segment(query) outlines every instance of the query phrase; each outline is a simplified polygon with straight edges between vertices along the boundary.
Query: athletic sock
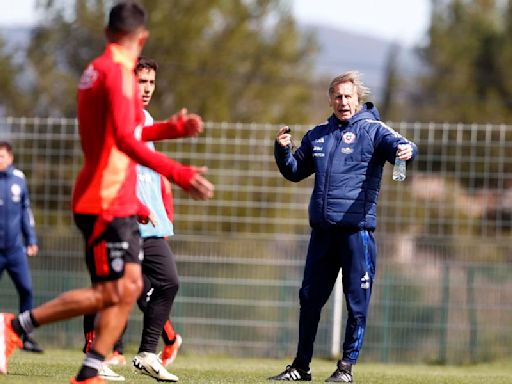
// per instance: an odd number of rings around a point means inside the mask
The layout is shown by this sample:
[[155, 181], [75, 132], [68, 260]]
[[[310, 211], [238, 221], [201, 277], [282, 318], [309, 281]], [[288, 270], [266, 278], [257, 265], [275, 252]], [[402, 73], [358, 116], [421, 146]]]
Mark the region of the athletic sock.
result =
[[34, 319], [31, 311], [27, 310], [19, 315], [13, 319], [11, 324], [13, 329], [19, 336], [31, 334], [35, 328], [39, 325], [35, 319]]
[[97, 376], [102, 364], [105, 360], [105, 356], [99, 353], [92, 349], [90, 349], [87, 353], [82, 365], [76, 377], [76, 381], [84, 381], [87, 379]]
[[176, 333], [172, 325], [169, 320], [167, 320], [164, 326], [164, 328], [162, 334], [163, 340], [165, 345], [172, 345], [175, 343], [176, 339]]

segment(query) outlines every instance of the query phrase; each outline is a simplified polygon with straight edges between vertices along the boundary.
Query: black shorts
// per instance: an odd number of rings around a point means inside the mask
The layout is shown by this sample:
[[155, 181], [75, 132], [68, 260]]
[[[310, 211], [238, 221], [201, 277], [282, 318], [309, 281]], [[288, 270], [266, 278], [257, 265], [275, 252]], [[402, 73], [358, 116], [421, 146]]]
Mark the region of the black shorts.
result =
[[[100, 282], [117, 280], [123, 276], [126, 263], [135, 263], [140, 264], [143, 258], [139, 228], [136, 216], [115, 218], [97, 233], [98, 228], [94, 229], [98, 219], [98, 215], [80, 214], [75, 214], [74, 217], [76, 225], [81, 231], [85, 241], [85, 251], [86, 263], [93, 283]], [[90, 240], [92, 235], [96, 236], [92, 242]]]

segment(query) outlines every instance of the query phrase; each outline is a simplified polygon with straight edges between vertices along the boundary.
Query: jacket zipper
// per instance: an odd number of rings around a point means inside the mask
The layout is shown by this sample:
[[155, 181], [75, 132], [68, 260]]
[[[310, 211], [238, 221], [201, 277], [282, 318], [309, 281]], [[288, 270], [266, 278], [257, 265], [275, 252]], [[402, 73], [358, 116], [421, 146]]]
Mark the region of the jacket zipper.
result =
[[[339, 146], [340, 142], [341, 142], [342, 136], [341, 131], [339, 136], [336, 140], [335, 144], [331, 150], [329, 154], [327, 166], [326, 171], [326, 176], [324, 184], [324, 188], [323, 209], [323, 216], [325, 221], [327, 221], [326, 211], [327, 203], [327, 197], [328, 187], [330, 183], [330, 171], [332, 167], [332, 163], [335, 152]], [[339, 126], [336, 126], [336, 130], [334, 132], [333, 130], [333, 135], [335, 135], [337, 130], [341, 130]], [[347, 127], [345, 129], [349, 127], [347, 125]]]
[[1, 192], [0, 199], [3, 200], [3, 215], [4, 217], [2, 219], [6, 224], [4, 228], [4, 233], [2, 238], [0, 240], [3, 242], [0, 245], [1, 248], [6, 248], [7, 250], [7, 229], [9, 220], [8, 219], [7, 195], [7, 193], [6, 192], [8, 184], [8, 175], [5, 176], [7, 177], [2, 177], [0, 181], [0, 190]]

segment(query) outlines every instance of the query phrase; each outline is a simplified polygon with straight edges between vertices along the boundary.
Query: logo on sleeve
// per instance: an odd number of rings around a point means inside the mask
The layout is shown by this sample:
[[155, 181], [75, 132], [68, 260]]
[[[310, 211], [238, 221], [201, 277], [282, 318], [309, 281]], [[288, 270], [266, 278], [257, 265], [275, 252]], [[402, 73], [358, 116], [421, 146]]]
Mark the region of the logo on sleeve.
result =
[[12, 184], [11, 189], [12, 197], [12, 201], [16, 203], [21, 201], [21, 187], [17, 184]]
[[344, 143], [348, 144], [352, 144], [356, 139], [356, 135], [352, 132], [347, 132], [343, 134], [342, 139]]
[[87, 68], [83, 73], [80, 79], [78, 87], [80, 89], [88, 89], [92, 87], [98, 77], [98, 73], [97, 72], [94, 68], [92, 64], [87, 67]]

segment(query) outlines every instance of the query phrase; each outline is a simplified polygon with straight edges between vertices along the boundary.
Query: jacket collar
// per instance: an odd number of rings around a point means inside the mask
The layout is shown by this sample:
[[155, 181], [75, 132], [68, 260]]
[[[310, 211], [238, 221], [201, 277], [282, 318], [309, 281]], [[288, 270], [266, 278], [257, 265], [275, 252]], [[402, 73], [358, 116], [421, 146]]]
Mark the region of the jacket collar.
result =
[[366, 102], [359, 111], [354, 114], [348, 121], [342, 121], [337, 118], [334, 113], [328, 119], [330, 123], [336, 127], [342, 127], [344, 128], [355, 123], [356, 122], [365, 119], [380, 120], [380, 115], [377, 109], [372, 102]]
[[2, 176], [12, 174], [12, 173], [15, 168], [13, 164], [9, 165], [5, 170], [1, 171], [0, 170], [0, 175]]

